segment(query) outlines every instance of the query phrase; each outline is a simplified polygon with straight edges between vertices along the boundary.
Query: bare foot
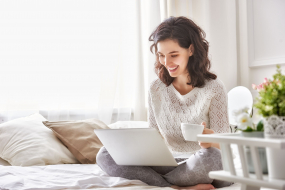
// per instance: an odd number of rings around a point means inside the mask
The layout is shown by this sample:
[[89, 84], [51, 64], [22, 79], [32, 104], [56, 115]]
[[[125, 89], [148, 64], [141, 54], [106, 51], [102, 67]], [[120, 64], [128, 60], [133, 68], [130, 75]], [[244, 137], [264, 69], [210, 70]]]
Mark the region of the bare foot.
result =
[[213, 185], [209, 184], [197, 184], [199, 185], [185, 187], [175, 186], [176, 185], [172, 186], [170, 186], [174, 189], [185, 189], [190, 190], [188, 189], [199, 190], [206, 190], [215, 189], [215, 187]]

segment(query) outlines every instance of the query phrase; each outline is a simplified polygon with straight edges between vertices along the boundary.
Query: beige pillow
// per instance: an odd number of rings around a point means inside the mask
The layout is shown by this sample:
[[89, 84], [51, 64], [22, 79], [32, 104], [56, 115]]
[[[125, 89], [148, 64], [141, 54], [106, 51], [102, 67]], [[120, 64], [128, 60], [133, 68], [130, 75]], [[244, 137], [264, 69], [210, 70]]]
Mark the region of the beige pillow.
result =
[[88, 120], [68, 121], [57, 121], [53, 122], [47, 121], [43, 121], [43, 124], [52, 130], [56, 136], [63, 142], [74, 156], [83, 164], [96, 164], [96, 156], [99, 150], [103, 145], [94, 132], [94, 129], [109, 129], [109, 127], [105, 124], [99, 120], [95, 119], [86, 119]]

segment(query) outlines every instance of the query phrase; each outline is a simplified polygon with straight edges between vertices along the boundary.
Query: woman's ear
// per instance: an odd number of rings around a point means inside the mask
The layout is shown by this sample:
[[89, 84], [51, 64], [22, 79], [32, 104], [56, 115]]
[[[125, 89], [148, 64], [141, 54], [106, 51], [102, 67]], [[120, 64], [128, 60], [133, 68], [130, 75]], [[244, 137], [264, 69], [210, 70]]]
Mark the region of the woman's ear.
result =
[[194, 51], [194, 48], [192, 43], [189, 47], [188, 51], [189, 55], [189, 57], [193, 55]]

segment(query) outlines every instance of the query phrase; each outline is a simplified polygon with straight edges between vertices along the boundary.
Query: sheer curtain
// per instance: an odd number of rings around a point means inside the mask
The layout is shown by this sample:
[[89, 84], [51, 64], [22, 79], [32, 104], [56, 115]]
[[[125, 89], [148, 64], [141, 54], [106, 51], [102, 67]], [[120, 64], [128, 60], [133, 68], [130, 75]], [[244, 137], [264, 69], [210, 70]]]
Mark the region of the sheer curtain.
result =
[[0, 1], [0, 89], [0, 123], [14, 118], [39, 112], [49, 120], [69, 120], [93, 118], [98, 118], [107, 124], [120, 120], [147, 120], [147, 93], [150, 83], [157, 77], [154, 72], [154, 66], [155, 56], [149, 51], [150, 43], [147, 38], [159, 23], [170, 16], [185, 16], [192, 19], [205, 30], [210, 46], [210, 56], [212, 63], [212, 69], [225, 84], [228, 90], [237, 85], [237, 61], [236, 6], [235, 1], [219, 0], [212, 1], [208, 0], [124, 0], [120, 1], [114, 0], [95, 1], [91, 0], [82, 1], [56, 0], [34, 0], [20, 1]]
[[[44, 0], [38, 1], [34, 0], [22, 1], [0, 1], [0, 86], [1, 90], [0, 99], [0, 116], [1, 122], [38, 112], [51, 121], [60, 120], [69, 120], [93, 118], [97, 118], [108, 124], [120, 120], [145, 120], [146, 109], [138, 104], [140, 97], [140, 91], [144, 92], [143, 73], [141, 69], [140, 57], [139, 14], [139, 2], [131, 0], [124, 0], [124, 2], [113, 0], [96, 1], [90, 0], [83, 1], [55, 0]], [[136, 114], [136, 110], [141, 110], [141, 114]], [[137, 87], [143, 87], [139, 91]]]

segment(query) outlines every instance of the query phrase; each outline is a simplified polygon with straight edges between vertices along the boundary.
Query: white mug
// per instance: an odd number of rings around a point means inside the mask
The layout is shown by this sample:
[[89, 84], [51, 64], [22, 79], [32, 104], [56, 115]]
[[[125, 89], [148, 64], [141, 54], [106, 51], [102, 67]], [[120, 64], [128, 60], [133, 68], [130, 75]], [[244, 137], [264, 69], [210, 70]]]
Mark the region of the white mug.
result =
[[181, 128], [183, 136], [186, 141], [197, 141], [197, 136], [198, 134], [202, 134], [204, 129], [204, 125], [195, 124], [181, 123]]

